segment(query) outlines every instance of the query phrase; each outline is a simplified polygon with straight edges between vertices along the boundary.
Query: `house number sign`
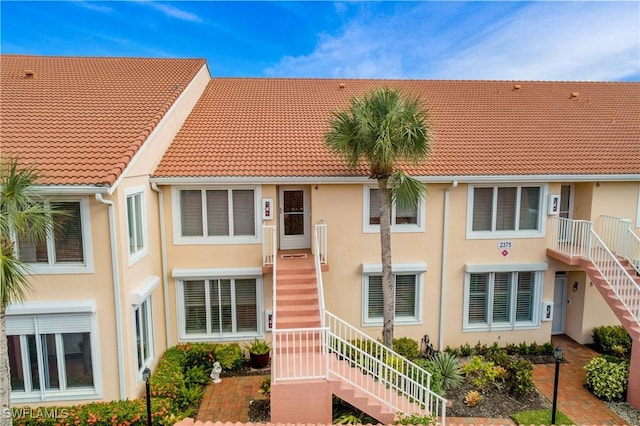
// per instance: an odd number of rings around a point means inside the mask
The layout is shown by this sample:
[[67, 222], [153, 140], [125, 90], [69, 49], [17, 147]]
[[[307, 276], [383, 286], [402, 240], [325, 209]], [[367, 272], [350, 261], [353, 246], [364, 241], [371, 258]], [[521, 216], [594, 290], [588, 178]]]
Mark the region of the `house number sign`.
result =
[[513, 246], [513, 242], [511, 241], [500, 241], [497, 243], [497, 247], [503, 257], [507, 257], [509, 254], [509, 250], [514, 247]]

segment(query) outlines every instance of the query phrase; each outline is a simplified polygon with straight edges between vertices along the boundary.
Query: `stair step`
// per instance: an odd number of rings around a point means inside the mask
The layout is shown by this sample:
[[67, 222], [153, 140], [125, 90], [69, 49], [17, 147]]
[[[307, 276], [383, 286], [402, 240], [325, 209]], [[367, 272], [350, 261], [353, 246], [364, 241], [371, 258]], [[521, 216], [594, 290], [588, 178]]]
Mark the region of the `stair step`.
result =
[[277, 316], [288, 315], [315, 315], [319, 316], [319, 306], [316, 300], [314, 303], [307, 303], [303, 304], [299, 303], [298, 304], [282, 305], [283, 304], [277, 305]]
[[322, 325], [320, 319], [315, 319], [311, 317], [307, 316], [291, 316], [283, 318], [280, 316], [276, 316], [276, 325], [277, 329], [305, 328], [318, 328]]

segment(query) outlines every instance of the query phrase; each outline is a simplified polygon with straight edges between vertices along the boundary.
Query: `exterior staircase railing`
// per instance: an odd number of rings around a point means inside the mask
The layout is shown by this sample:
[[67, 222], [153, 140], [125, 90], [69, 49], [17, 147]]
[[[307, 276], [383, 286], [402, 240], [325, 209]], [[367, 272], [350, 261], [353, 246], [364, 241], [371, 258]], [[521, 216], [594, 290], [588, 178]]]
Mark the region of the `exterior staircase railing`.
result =
[[[387, 405], [389, 409], [407, 414], [430, 415], [440, 418], [441, 424], [445, 424], [446, 412], [446, 399], [430, 390], [431, 374], [422, 368], [353, 327], [330, 312], [326, 312], [327, 352], [341, 361], [346, 361], [352, 368], [330, 367], [336, 363], [329, 363], [329, 372], [358, 388], [370, 396]], [[412, 402], [412, 412], [406, 412], [406, 401]], [[371, 383], [367, 376], [379, 385], [372, 388], [365, 383]]]
[[630, 219], [621, 218], [610, 216], [600, 216], [595, 225], [596, 231], [606, 245], [616, 255], [626, 259], [634, 268], [638, 272], [640, 272], [640, 237], [633, 232]]
[[552, 250], [559, 252], [571, 257], [577, 257], [592, 263], [598, 272], [608, 284], [633, 318], [636, 323], [640, 324], [640, 287], [631, 275], [620, 262], [618, 258], [605, 241], [623, 246], [627, 243], [618, 240], [620, 233], [618, 227], [610, 226], [604, 228], [605, 235], [602, 239], [595, 230], [592, 222], [584, 221], [574, 221], [570, 219], [550, 217], [550, 232], [548, 236], [548, 247]]
[[[322, 326], [314, 328], [276, 329], [274, 323], [273, 338], [272, 383], [288, 381], [315, 379], [338, 379], [350, 384], [392, 411], [407, 414], [430, 415], [439, 418], [439, 423], [444, 426], [446, 419], [446, 399], [430, 390], [431, 374], [374, 339], [358, 330], [325, 309], [321, 264], [326, 262], [326, 239], [327, 225], [321, 222], [314, 227], [314, 252], [321, 322]], [[275, 311], [275, 279], [274, 275], [274, 313]]]
[[[276, 294], [277, 278], [276, 274], [277, 254], [277, 238], [276, 227], [273, 225], [267, 225], [263, 222], [263, 267], [268, 266], [272, 266], [272, 316], [271, 323], [273, 336], [276, 336], [276, 319], [277, 305]], [[272, 342], [272, 351], [274, 355], [278, 349], [275, 337]]]

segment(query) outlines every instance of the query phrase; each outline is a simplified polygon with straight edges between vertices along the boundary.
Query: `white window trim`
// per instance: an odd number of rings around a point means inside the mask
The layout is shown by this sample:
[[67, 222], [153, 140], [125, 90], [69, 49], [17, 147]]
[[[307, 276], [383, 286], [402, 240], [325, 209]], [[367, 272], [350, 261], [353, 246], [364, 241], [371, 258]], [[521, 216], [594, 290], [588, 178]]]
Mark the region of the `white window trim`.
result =
[[[261, 186], [242, 186], [227, 185], [223, 186], [196, 186], [172, 187], [172, 216], [174, 244], [179, 245], [198, 245], [221, 244], [254, 244], [262, 242], [261, 201], [262, 197]], [[190, 236], [186, 237], [182, 236], [180, 196], [180, 191], [185, 190], [244, 190], [254, 190], [255, 236]], [[205, 215], [202, 220], [207, 220]]]
[[[548, 268], [548, 264], [544, 263], [538, 263], [534, 264], [508, 264], [486, 265], [465, 265], [464, 292], [463, 325], [463, 332], [528, 330], [540, 328], [541, 318], [541, 308], [537, 310], [536, 305], [541, 307], [542, 301], [542, 296], [544, 273]], [[516, 322], [515, 317], [511, 323], [487, 324], [470, 324], [468, 320], [469, 310], [470, 277], [472, 273], [499, 273], [501, 272], [534, 272], [533, 279], [534, 293], [531, 307], [532, 311], [532, 320], [525, 322]], [[487, 296], [487, 306], [493, 305], [493, 290]], [[515, 288], [512, 284], [510, 287], [512, 304], [515, 303]]]
[[[29, 263], [30, 267], [30, 272], [35, 275], [46, 274], [54, 275], [57, 274], [80, 274], [93, 273], [94, 269], [92, 248], [91, 225], [91, 220], [89, 208], [89, 202], [87, 197], [76, 198], [69, 198], [68, 197], [51, 199], [50, 202], [80, 202], [80, 213], [83, 244], [83, 252], [84, 262], [81, 264], [55, 264]], [[47, 239], [47, 244], [49, 252], [51, 252], [52, 239], [49, 235]]]
[[[392, 220], [391, 231], [393, 233], [417, 233], [425, 231], [425, 213], [426, 209], [424, 196], [422, 197], [417, 206], [417, 224], [394, 224], [393, 219], [395, 216], [396, 205], [392, 205], [391, 220]], [[370, 189], [377, 189], [377, 185], [363, 185], [363, 209], [362, 213], [363, 233], [380, 233], [380, 225], [372, 225], [369, 223], [370, 199]]]
[[[133, 344], [134, 366], [136, 369], [136, 383], [139, 384], [143, 381], [142, 373], [146, 367], [150, 367], [155, 359], [155, 343], [153, 321], [153, 313], [152, 298], [149, 292], [146, 297], [139, 303], [132, 305], [132, 318]], [[143, 364], [139, 369], [137, 366], [138, 358], [137, 335], [138, 331], [136, 325], [136, 310], [140, 309], [141, 314], [142, 312], [142, 306], [146, 303], [147, 305], [147, 333], [149, 337], [149, 356], [143, 360]]]
[[[131, 266], [147, 255], [149, 251], [148, 236], [147, 209], [147, 199], [146, 188], [142, 186], [137, 187], [127, 188], [124, 193], [124, 205], [126, 229], [127, 250], [129, 256], [128, 265]], [[128, 201], [129, 197], [135, 196], [140, 194], [141, 219], [143, 247], [132, 254], [130, 249], [129, 232]]]
[[86, 313], [90, 318], [90, 328], [93, 374], [94, 384], [92, 391], [85, 390], [59, 391], [46, 391], [42, 388], [36, 393], [12, 392], [11, 397], [12, 402], [21, 403], [27, 403], [47, 401], [92, 400], [102, 399], [103, 395], [102, 384], [100, 350], [100, 340], [96, 315], [96, 300], [88, 300], [60, 301], [32, 301], [8, 305], [6, 311], [7, 319], [11, 316], [24, 316], [35, 317], [41, 315], [52, 315], [62, 316], [69, 314]]
[[[423, 312], [423, 290], [424, 274], [427, 270], [427, 263], [401, 263], [392, 265], [392, 274], [395, 275], [399, 274], [404, 275], [416, 275], [416, 316], [411, 318], [394, 318], [394, 323], [398, 325], [417, 325], [422, 324]], [[362, 264], [362, 327], [375, 326], [383, 326], [383, 320], [375, 318], [368, 318], [368, 277], [374, 275], [380, 275], [382, 271], [382, 264]]]
[[[532, 183], [520, 183], [488, 184], [468, 184], [467, 211], [466, 239], [490, 239], [513, 238], [538, 238], [545, 237], [546, 217], [548, 193], [548, 184]], [[538, 230], [510, 231], [473, 231], [473, 218], [474, 188], [496, 188], [498, 187], [540, 187], [540, 198], [538, 222]], [[516, 216], [515, 220], [518, 224], [519, 214], [519, 198], [516, 205]]]
[[[178, 343], [195, 342], [207, 342], [214, 341], [218, 342], [237, 341], [244, 341], [256, 338], [264, 338], [264, 306], [262, 272], [260, 268], [250, 268], [194, 269], [174, 269], [172, 275], [176, 282], [177, 317], [178, 323]], [[185, 333], [186, 321], [184, 306], [184, 281], [197, 280], [207, 280], [222, 279], [224, 278], [242, 279], [247, 278], [256, 280], [256, 299], [257, 321], [257, 332], [253, 333], [241, 333], [221, 337], [218, 335], [201, 334], [197, 335]]]

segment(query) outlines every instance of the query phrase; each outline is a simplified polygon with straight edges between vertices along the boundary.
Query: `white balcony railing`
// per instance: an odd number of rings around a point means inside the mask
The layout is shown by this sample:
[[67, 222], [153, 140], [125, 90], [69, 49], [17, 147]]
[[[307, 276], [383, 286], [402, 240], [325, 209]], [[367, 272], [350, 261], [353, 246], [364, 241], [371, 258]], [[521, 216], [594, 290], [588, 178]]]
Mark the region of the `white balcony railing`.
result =
[[327, 224], [321, 219], [320, 223], [316, 224], [314, 228], [314, 254], [320, 265], [321, 264], [327, 264]]
[[277, 241], [276, 226], [263, 224], [263, 266], [270, 266], [275, 267], [276, 258], [277, 252]]
[[632, 231], [630, 219], [626, 219], [610, 216], [600, 216], [596, 222], [596, 231], [606, 246], [616, 255], [626, 259], [636, 270], [640, 272], [640, 238]]

